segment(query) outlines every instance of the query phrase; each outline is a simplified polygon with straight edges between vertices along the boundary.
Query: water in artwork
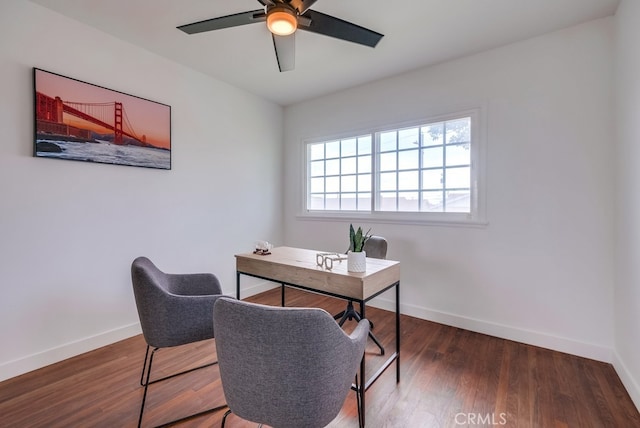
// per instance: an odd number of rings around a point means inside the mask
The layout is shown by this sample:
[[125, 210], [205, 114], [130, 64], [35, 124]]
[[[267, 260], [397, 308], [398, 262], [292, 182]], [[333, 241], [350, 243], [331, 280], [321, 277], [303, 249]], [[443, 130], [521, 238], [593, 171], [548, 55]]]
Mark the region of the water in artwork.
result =
[[52, 143], [59, 147], [62, 151], [42, 150], [36, 150], [36, 156], [57, 158], [86, 161], [101, 163], [116, 164], [154, 168], [167, 169], [171, 168], [170, 151], [152, 147], [147, 147], [132, 145], [117, 145], [108, 141], [98, 140], [94, 142], [78, 142], [50, 139], [38, 139], [36, 143]]

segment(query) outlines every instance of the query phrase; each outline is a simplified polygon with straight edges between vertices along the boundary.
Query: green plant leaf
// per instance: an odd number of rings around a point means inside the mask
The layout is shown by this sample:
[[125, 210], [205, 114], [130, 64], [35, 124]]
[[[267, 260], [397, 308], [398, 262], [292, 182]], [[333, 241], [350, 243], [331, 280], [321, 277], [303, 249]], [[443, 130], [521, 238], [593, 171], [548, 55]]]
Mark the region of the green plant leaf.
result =
[[371, 228], [364, 234], [361, 227], [358, 227], [356, 231], [351, 223], [350, 226], [350, 245], [349, 249], [354, 252], [363, 252], [365, 242], [369, 239]]

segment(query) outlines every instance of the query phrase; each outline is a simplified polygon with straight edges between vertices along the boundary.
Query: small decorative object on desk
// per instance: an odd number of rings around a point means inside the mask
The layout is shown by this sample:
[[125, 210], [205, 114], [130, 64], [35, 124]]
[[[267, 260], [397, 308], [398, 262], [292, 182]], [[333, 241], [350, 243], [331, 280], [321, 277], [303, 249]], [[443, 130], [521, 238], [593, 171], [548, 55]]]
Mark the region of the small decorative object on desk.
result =
[[348, 259], [343, 254], [335, 253], [316, 253], [316, 262], [319, 267], [323, 267], [328, 270], [331, 270], [333, 267], [333, 261], [340, 261]]
[[350, 245], [348, 253], [347, 268], [349, 272], [366, 272], [366, 253], [364, 250], [364, 245], [371, 235], [369, 234], [370, 230], [363, 234], [362, 228], [358, 227], [357, 232], [354, 228], [352, 224], [350, 224]]
[[255, 244], [255, 249], [253, 253], [255, 254], [262, 255], [267, 255], [271, 254], [271, 250], [273, 246], [267, 241], [257, 241]]

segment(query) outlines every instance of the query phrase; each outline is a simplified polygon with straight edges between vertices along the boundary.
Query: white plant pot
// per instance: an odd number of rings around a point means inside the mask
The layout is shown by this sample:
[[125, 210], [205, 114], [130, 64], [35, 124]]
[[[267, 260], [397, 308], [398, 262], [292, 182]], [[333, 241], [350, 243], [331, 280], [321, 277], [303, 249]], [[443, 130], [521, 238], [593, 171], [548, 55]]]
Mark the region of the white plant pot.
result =
[[348, 256], [347, 263], [347, 267], [349, 272], [366, 272], [366, 251], [359, 252], [355, 252], [349, 251], [347, 255]]

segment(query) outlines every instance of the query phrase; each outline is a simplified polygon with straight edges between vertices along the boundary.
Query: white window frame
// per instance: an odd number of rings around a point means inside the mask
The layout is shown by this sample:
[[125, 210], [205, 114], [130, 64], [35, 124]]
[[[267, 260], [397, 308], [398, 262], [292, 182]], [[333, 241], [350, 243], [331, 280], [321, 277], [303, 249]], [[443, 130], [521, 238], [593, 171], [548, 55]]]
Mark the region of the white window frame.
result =
[[[358, 220], [383, 223], [421, 224], [472, 226], [483, 226], [487, 224], [486, 213], [486, 193], [485, 172], [486, 154], [485, 121], [482, 108], [475, 108], [447, 114], [438, 115], [400, 123], [395, 123], [379, 127], [347, 132], [327, 137], [308, 139], [302, 140], [302, 149], [303, 181], [300, 211], [298, 218], [309, 220], [328, 220], [332, 219], [350, 221]], [[470, 198], [470, 213], [440, 212], [420, 212], [376, 211], [376, 201], [379, 184], [376, 158], [379, 144], [377, 136], [381, 133], [389, 131], [421, 126], [428, 124], [459, 119], [469, 116], [471, 123], [471, 139]], [[311, 144], [339, 140], [344, 140], [370, 134], [372, 139], [372, 184], [371, 195], [372, 199], [370, 211], [322, 210], [307, 210], [309, 193], [310, 171], [309, 152]]]

